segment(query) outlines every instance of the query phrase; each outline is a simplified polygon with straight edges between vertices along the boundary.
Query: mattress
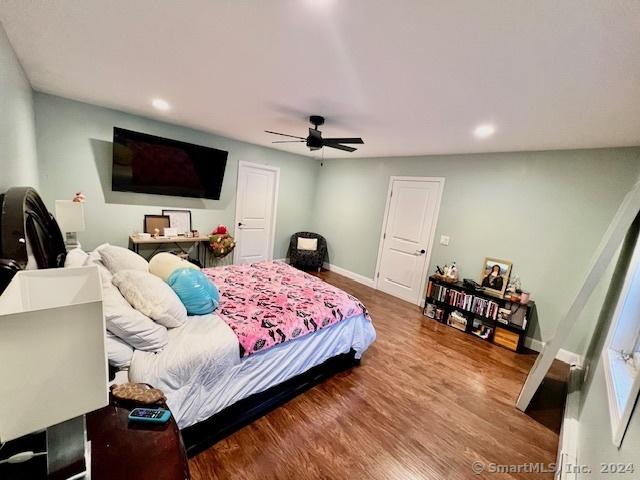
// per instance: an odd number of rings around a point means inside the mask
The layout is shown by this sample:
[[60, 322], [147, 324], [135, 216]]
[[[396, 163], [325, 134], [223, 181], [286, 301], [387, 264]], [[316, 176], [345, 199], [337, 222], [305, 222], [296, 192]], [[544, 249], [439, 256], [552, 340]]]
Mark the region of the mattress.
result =
[[160, 353], [154, 353], [135, 350], [129, 372], [130, 381], [147, 383], [162, 390], [167, 398], [167, 402], [180, 428], [184, 428], [204, 420], [236, 402], [253, 394], [258, 393], [306, 371], [334, 356], [355, 350], [357, 359], [374, 342], [376, 334], [370, 320], [363, 314], [349, 318], [306, 336], [289, 341], [241, 359], [238, 339], [229, 326], [216, 314], [189, 317], [184, 325], [169, 331], [169, 343]]

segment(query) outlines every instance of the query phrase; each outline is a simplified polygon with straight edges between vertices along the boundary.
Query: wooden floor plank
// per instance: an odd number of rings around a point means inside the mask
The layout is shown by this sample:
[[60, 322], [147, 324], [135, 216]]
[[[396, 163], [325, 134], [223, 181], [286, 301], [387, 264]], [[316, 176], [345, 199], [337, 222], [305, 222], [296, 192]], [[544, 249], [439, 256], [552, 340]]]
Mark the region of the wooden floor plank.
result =
[[485, 464], [518, 465], [533, 463], [549, 464], [555, 462], [564, 391], [556, 387], [566, 380], [569, 367], [557, 361], [549, 375], [550, 392], [541, 392], [527, 415], [515, 409], [515, 402], [528, 372], [535, 359], [535, 354], [517, 354], [423, 317], [420, 308], [331, 272], [317, 274], [326, 281], [358, 297], [369, 308], [377, 333], [377, 340], [364, 355], [361, 366], [335, 376], [239, 431], [189, 461], [193, 480], [254, 479], [504, 479], [553, 478], [552, 473], [474, 473], [471, 467], [476, 460]]

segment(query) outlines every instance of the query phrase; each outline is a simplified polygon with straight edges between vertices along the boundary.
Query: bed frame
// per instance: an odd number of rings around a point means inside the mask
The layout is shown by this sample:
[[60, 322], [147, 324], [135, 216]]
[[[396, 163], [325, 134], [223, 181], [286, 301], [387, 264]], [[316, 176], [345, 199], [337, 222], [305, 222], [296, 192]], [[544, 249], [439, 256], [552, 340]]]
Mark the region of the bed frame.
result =
[[[0, 195], [0, 295], [17, 272], [26, 268], [29, 261], [28, 244], [38, 269], [63, 267], [66, 256], [66, 249], [62, 234], [56, 221], [49, 212], [38, 194], [33, 188], [25, 187], [10, 188], [6, 193]], [[206, 420], [186, 428], [181, 431], [187, 453], [191, 457], [211, 446], [220, 440], [337, 373], [359, 364], [353, 350], [348, 353], [335, 356], [301, 374], [261, 392], [252, 395], [229, 406]]]
[[229, 406], [205, 420], [181, 430], [183, 439], [188, 456], [191, 457], [208, 448], [220, 440], [249, 424], [302, 393], [315, 386], [339, 372], [360, 364], [360, 360], [355, 359], [355, 353], [352, 349], [349, 353], [341, 354], [333, 357], [303, 373], [289, 379], [262, 392], [256, 393]]

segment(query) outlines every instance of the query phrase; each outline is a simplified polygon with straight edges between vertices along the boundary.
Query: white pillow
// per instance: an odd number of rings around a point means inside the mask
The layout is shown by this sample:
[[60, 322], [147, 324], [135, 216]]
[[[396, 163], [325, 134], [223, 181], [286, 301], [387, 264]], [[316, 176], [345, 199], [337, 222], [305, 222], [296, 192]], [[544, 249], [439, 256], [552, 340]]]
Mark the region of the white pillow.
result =
[[112, 288], [103, 291], [103, 306], [107, 329], [114, 334], [136, 349], [147, 351], [160, 351], [168, 342], [168, 333], [165, 327], [155, 322], [135, 309], [127, 302], [116, 288], [112, 286]]
[[118, 288], [120, 292], [134, 308], [167, 328], [179, 327], [187, 321], [187, 313], [186, 309], [172, 288], [161, 279], [153, 274], [136, 270], [121, 270], [114, 275], [112, 281]]
[[67, 253], [65, 260], [64, 266], [65, 268], [74, 267], [80, 267], [85, 265], [89, 257], [89, 255], [80, 248], [74, 248]]
[[133, 348], [145, 351], [160, 351], [168, 342], [168, 330], [134, 309], [124, 298], [112, 283], [112, 275], [98, 260], [94, 260], [89, 256], [86, 265], [97, 265], [100, 273], [103, 299], [103, 310], [107, 330], [121, 339]]
[[171, 274], [176, 270], [180, 268], [185, 268], [200, 269], [197, 266], [171, 253], [163, 252], [155, 255], [149, 262], [149, 272], [166, 282]]
[[106, 337], [105, 341], [109, 363], [116, 368], [123, 368], [129, 366], [134, 352], [133, 348], [118, 337], [106, 330]]
[[316, 251], [317, 249], [317, 238], [306, 238], [298, 237], [297, 242], [297, 249], [300, 250]]
[[122, 270], [137, 270], [145, 272], [148, 272], [149, 268], [148, 263], [144, 258], [132, 251], [122, 247], [107, 244], [99, 247], [96, 250], [99, 254], [104, 265], [114, 275]]

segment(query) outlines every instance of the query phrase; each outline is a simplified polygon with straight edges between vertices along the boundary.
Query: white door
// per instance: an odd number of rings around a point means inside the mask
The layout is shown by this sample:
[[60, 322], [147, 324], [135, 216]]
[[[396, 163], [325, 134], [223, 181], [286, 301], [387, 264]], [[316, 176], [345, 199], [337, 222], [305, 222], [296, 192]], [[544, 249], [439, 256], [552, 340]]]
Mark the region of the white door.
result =
[[390, 186], [379, 254], [376, 284], [378, 289], [415, 304], [420, 302], [425, 282], [435, 229], [444, 180], [439, 178], [405, 177], [391, 177]]
[[236, 226], [235, 230], [236, 242], [236, 248], [234, 252], [234, 263], [241, 264], [265, 261], [273, 259], [276, 211], [279, 177], [279, 169], [275, 167], [239, 162], [236, 202]]

